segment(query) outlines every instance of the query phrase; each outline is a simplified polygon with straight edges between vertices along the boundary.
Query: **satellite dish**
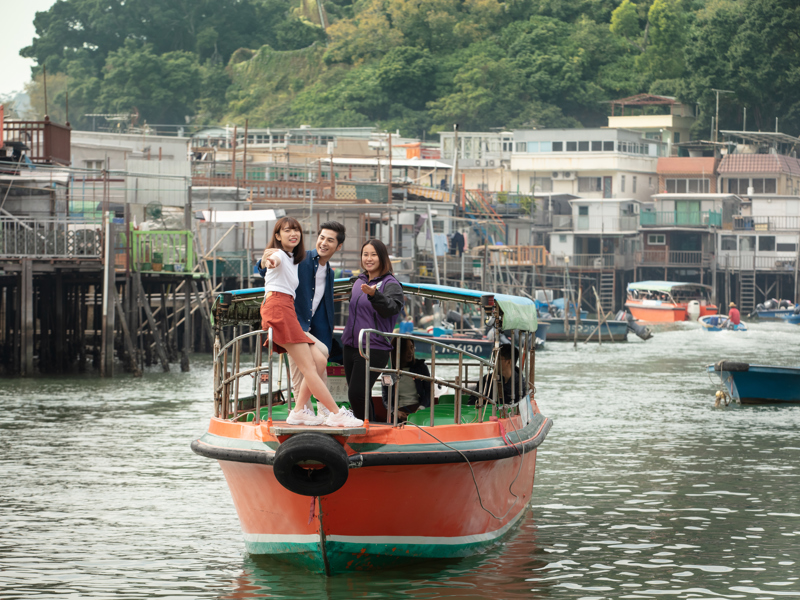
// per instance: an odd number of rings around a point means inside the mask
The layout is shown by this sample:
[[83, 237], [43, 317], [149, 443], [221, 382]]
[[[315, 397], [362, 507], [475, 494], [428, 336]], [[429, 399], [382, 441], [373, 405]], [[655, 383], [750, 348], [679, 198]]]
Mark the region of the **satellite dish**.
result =
[[154, 201], [147, 204], [145, 210], [146, 216], [148, 220], [162, 220], [163, 218], [162, 207], [161, 203], [157, 201]]

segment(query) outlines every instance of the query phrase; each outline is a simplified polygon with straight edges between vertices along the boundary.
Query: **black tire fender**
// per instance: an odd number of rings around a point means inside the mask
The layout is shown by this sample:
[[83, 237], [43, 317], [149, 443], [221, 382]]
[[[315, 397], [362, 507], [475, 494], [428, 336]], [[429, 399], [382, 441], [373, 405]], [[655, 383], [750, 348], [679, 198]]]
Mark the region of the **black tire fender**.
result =
[[276, 451], [273, 463], [274, 474], [279, 483], [288, 490], [299, 495], [308, 496], [321, 496], [330, 494], [338, 490], [346, 483], [349, 472], [349, 458], [343, 447], [333, 437], [320, 433], [300, 433], [292, 436], [281, 444]]
[[737, 372], [744, 372], [749, 371], [749, 363], [731, 361], [721, 360], [714, 365], [714, 370], [720, 372], [718, 371]]

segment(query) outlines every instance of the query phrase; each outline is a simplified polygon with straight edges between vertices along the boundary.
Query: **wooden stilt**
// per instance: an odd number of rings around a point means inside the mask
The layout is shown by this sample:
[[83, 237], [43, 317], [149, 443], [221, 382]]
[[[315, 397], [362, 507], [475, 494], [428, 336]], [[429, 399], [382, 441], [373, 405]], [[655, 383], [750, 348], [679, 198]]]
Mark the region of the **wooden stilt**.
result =
[[127, 355], [127, 360], [129, 367], [133, 373], [134, 377], [140, 377], [142, 373], [138, 366], [136, 358], [136, 350], [128, 328], [121, 300], [117, 294], [114, 294], [114, 305], [118, 316], [123, 334], [123, 338]]
[[154, 318], [147, 298], [144, 292], [141, 281], [141, 275], [136, 272], [134, 279], [137, 290], [138, 300], [144, 311], [155, 343], [155, 347], [164, 372], [169, 372], [169, 365], [167, 356], [157, 323]]
[[20, 373], [24, 376], [32, 376], [34, 372], [34, 329], [33, 280], [32, 259], [21, 259], [20, 293], [20, 324], [21, 330], [20, 341]]
[[188, 354], [191, 347], [191, 293], [188, 277], [184, 279], [184, 313], [183, 336], [183, 345], [181, 357], [181, 372], [187, 372], [190, 370], [190, 366]]

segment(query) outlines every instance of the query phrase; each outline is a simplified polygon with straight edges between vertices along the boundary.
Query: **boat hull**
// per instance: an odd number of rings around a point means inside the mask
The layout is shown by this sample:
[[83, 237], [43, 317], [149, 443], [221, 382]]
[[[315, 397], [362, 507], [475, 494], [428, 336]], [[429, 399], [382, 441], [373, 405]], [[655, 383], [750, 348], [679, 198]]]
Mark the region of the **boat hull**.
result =
[[577, 326], [577, 341], [586, 341], [627, 341], [628, 325], [626, 321], [615, 321], [609, 320], [603, 323], [599, 336], [596, 330], [599, 321], [595, 319], [582, 319], [577, 325], [575, 319], [569, 319], [565, 325], [564, 320], [554, 320], [546, 321], [549, 325], [547, 336], [548, 341], [573, 341], [575, 337], [575, 330]]
[[272, 466], [279, 438], [270, 437], [268, 424], [234, 423], [213, 419], [208, 433], [191, 445], [195, 452], [218, 460], [229, 487], [249, 553], [269, 556], [314, 572], [330, 574], [384, 568], [411, 561], [469, 556], [495, 543], [512, 530], [531, 498], [536, 464], [536, 450], [552, 424], [527, 402], [523, 414], [498, 421], [434, 427], [437, 437], [448, 446], [423, 433], [427, 428], [371, 425], [369, 432], [343, 439], [351, 464], [345, 485], [331, 494], [315, 497], [298, 495], [279, 484]]
[[[635, 300], [629, 299], [625, 304], [626, 309], [630, 311], [633, 317], [638, 320], [648, 322], [679, 322], [687, 320], [687, 305], [655, 300]], [[717, 314], [718, 310], [716, 306], [708, 305], [700, 305], [700, 317]]]
[[793, 310], [763, 310], [759, 311], [755, 311], [755, 315], [759, 320], [785, 322], [792, 324], [800, 324], [800, 314], [796, 314]]
[[[716, 371], [721, 380], [731, 397], [743, 404], [788, 403], [800, 403], [800, 368], [770, 366], [764, 365], [749, 365], [749, 369], [745, 371]], [[714, 366], [710, 365], [707, 370], [711, 373], [715, 372]]]

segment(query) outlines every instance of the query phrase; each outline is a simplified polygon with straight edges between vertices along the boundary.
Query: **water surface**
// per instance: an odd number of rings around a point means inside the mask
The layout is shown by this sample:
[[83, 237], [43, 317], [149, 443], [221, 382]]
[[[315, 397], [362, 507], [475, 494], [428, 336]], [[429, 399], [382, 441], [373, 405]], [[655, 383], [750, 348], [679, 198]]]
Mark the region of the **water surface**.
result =
[[515, 598], [716, 598], [773, 599], [800, 597], [800, 406], [713, 408], [718, 382], [708, 377], [703, 366], [723, 358], [782, 365], [799, 364], [800, 328], [779, 324], [755, 324], [748, 333], [706, 333], [691, 323], [659, 328], [651, 341], [596, 345], [553, 343], [537, 356], [537, 398], [540, 409], [556, 423], [539, 451], [534, 498], [519, 528], [501, 544], [482, 555], [458, 561], [428, 563], [396, 571], [325, 578], [246, 553], [231, 498], [217, 463], [193, 454], [188, 445], [204, 431], [211, 411], [209, 358], [195, 357], [190, 374], [149, 372], [142, 379], [75, 377], [0, 380], [0, 598]]

